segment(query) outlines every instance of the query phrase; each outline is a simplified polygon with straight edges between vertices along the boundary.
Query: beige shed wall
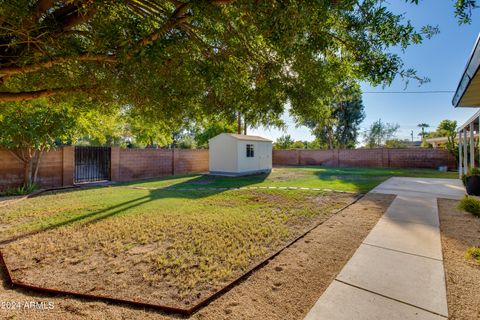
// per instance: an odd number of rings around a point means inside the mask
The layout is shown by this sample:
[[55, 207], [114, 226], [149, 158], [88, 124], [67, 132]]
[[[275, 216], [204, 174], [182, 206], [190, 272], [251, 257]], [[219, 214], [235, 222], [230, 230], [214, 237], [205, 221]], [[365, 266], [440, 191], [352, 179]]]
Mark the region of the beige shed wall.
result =
[[237, 147], [236, 142], [237, 140], [227, 135], [220, 135], [213, 138], [209, 141], [209, 171], [214, 172], [238, 172], [237, 167]]
[[[272, 166], [272, 146], [271, 142], [256, 141], [238, 140], [237, 142], [238, 164], [238, 173], [253, 171], [258, 170], [271, 170]], [[246, 144], [254, 144], [254, 158], [246, 158]]]

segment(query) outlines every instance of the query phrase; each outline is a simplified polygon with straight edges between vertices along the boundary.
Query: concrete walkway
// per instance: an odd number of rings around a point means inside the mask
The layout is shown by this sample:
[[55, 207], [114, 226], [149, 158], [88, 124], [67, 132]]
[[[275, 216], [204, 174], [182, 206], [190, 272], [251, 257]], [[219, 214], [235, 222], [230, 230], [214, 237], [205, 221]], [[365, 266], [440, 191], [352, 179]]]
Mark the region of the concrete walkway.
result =
[[370, 192], [374, 193], [393, 194], [397, 195], [391, 205], [354, 254], [307, 315], [305, 320], [363, 320], [386, 319], [397, 320], [422, 319], [443, 320], [448, 317], [445, 278], [440, 237], [437, 198], [460, 199], [464, 194], [464, 189], [460, 180], [449, 179], [391, 178]]

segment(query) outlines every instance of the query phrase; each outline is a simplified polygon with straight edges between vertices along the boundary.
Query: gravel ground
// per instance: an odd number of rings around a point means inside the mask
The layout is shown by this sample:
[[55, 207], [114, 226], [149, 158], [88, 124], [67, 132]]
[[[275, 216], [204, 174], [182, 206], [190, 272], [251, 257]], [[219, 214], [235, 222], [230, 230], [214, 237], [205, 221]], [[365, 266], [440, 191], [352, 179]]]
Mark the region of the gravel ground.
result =
[[438, 202], [439, 207], [441, 235], [445, 270], [446, 274], [448, 307], [450, 320], [467, 320], [480, 319], [480, 265], [470, 259], [465, 259], [465, 253], [468, 247], [476, 246], [480, 246], [480, 219], [470, 214], [457, 209], [458, 200], [439, 199]]

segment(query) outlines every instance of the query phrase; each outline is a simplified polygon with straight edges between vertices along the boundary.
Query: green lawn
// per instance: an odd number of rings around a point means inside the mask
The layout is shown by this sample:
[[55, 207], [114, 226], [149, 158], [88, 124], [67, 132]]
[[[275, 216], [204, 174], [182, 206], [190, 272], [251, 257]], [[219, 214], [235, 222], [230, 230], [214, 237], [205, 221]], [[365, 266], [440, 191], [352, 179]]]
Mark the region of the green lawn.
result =
[[[206, 296], [246, 270], [313, 225], [329, 217], [341, 207], [353, 201], [354, 195], [321, 191], [256, 189], [224, 190], [178, 190], [161, 188], [221, 188], [255, 186], [304, 187], [360, 192], [366, 192], [391, 176], [456, 178], [456, 174], [424, 170], [305, 167], [276, 168], [268, 175], [231, 178], [202, 175], [190, 175], [124, 183], [108, 187], [96, 187], [48, 193], [0, 208], [0, 241], [19, 239], [4, 245], [2, 249], [15, 277], [40, 285], [85, 293], [93, 293], [127, 299], [140, 299], [144, 301], [185, 307]], [[149, 187], [144, 189], [131, 187]]]
[[[409, 169], [344, 168], [313, 167], [304, 167], [275, 168], [269, 175], [261, 175], [241, 177], [215, 177], [207, 175], [187, 175], [123, 183], [109, 188], [99, 187], [44, 195], [23, 201], [18, 204], [4, 208], [0, 208], [0, 240], [5, 240], [14, 236], [49, 227], [56, 227], [77, 222], [84, 222], [113, 215], [126, 214], [149, 206], [154, 202], [164, 210], [175, 210], [178, 206], [178, 199], [185, 200], [194, 207], [198, 200], [222, 193], [218, 191], [199, 190], [195, 192], [176, 190], [149, 190], [133, 189], [124, 187], [171, 188], [220, 188], [258, 186], [267, 186], [306, 187], [355, 192], [366, 192], [390, 177], [397, 176], [442, 178], [457, 178], [457, 174], [453, 172], [444, 173], [433, 170]], [[228, 193], [231, 197], [235, 197], [235, 193]]]
[[49, 194], [28, 199], [6, 208], [0, 208], [0, 240], [6, 240], [32, 231], [50, 227], [42, 232], [24, 237], [5, 245], [2, 251], [14, 277], [28, 283], [79, 292], [113, 296], [124, 299], [139, 299], [145, 302], [187, 307], [209, 295], [315, 224], [326, 219], [340, 208], [353, 201], [354, 195], [315, 191], [293, 190], [241, 190], [213, 191], [144, 190], [119, 187], [104, 187]]
[[213, 187], [224, 188], [253, 186], [304, 187], [328, 189], [355, 192], [367, 192], [388, 178], [396, 176], [411, 177], [440, 178], [458, 178], [458, 174], [454, 172], [440, 172], [436, 170], [426, 169], [397, 169], [375, 168], [329, 168], [316, 166], [275, 168], [270, 174], [240, 177], [217, 177], [206, 175], [201, 175], [195, 174], [132, 182], [121, 184], [126, 185], [153, 188], [171, 187], [172, 188], [198, 188]]

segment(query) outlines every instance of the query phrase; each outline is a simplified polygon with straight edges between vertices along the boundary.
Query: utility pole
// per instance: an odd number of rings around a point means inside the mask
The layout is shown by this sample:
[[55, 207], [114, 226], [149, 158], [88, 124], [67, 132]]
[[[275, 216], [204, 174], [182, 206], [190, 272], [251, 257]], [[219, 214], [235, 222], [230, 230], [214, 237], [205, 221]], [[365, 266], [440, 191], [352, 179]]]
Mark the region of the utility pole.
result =
[[413, 145], [414, 139], [414, 134], [412, 129], [411, 132], [411, 139]]

